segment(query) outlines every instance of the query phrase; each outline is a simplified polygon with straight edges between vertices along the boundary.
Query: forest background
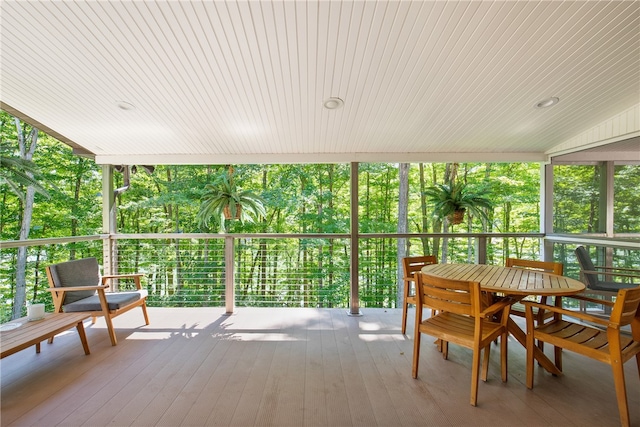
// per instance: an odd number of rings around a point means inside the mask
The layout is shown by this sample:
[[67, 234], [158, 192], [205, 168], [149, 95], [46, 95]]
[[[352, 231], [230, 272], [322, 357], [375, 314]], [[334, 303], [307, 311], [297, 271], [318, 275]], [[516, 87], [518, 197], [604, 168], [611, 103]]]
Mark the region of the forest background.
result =
[[[364, 163], [359, 165], [359, 233], [538, 233], [540, 229], [540, 163]], [[196, 218], [205, 186], [227, 172], [229, 165], [156, 165], [152, 174], [137, 164], [128, 189], [117, 196], [117, 233], [183, 233], [207, 233], [211, 238], [134, 239], [120, 243], [121, 272], [145, 272], [152, 305], [224, 305], [223, 251], [217, 222], [205, 226]], [[0, 120], [2, 157], [30, 158], [41, 173], [35, 177], [49, 196], [22, 185], [22, 196], [11, 191], [5, 180], [1, 182], [0, 240], [6, 241], [101, 234], [102, 227], [102, 170], [90, 159], [74, 155], [69, 147], [1, 111]], [[240, 238], [236, 248], [239, 304], [255, 305], [347, 307], [349, 295], [349, 255], [347, 239], [319, 238], [262, 239]], [[350, 232], [350, 164], [233, 165], [235, 181], [244, 189], [249, 189], [263, 198], [267, 215], [254, 223], [229, 221], [224, 224], [227, 233], [341, 234]], [[399, 251], [396, 238], [364, 239], [361, 244], [361, 305], [376, 307], [397, 307], [399, 295], [397, 254], [436, 254], [442, 261], [473, 261], [473, 245], [469, 239], [428, 237], [403, 240]], [[0, 320], [24, 311], [24, 301], [42, 301], [52, 306], [43, 269], [47, 264], [88, 256], [103, 258], [99, 241], [30, 247], [21, 255], [19, 249], [3, 249], [0, 258]], [[598, 230], [599, 166], [588, 165], [554, 167], [554, 233], [589, 233]], [[464, 182], [475, 192], [490, 198], [494, 207], [486, 211], [488, 220], [468, 215], [464, 223], [455, 227], [433, 216], [433, 206], [424, 196], [424, 190], [432, 185], [451, 181]], [[616, 233], [640, 233], [640, 167], [620, 166], [616, 168]], [[503, 238], [490, 247], [489, 263], [502, 264], [507, 257], [539, 259], [539, 238]], [[626, 256], [626, 266], [640, 265], [637, 251]], [[115, 187], [123, 185], [123, 175], [115, 173]], [[408, 196], [401, 198], [403, 180], [407, 185]], [[407, 222], [399, 221], [406, 211]], [[16, 299], [22, 288], [25, 297]]]

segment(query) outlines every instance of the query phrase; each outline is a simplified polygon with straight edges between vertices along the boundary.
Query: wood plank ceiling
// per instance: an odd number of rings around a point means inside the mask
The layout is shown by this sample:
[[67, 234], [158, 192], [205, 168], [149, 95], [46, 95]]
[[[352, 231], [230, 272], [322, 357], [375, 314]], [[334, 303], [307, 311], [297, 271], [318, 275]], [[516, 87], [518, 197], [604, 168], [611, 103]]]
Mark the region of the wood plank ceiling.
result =
[[[640, 103], [640, 2], [636, 1], [245, 1], [35, 1], [3, 0], [1, 4], [1, 99], [3, 108], [29, 118], [73, 145], [94, 154], [99, 163], [234, 163], [348, 161], [404, 161], [436, 159], [542, 160], [551, 148]], [[548, 109], [533, 108], [539, 100], [557, 96], [561, 102]], [[345, 105], [333, 111], [323, 108], [324, 99], [340, 97]]]

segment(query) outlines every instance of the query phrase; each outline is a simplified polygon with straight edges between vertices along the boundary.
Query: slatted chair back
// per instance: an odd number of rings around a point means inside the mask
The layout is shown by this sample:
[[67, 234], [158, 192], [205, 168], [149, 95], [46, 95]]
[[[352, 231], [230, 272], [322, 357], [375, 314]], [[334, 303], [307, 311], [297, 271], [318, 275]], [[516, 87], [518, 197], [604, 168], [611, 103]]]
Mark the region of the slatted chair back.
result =
[[[534, 270], [559, 275], [563, 275], [564, 265], [558, 262], [553, 262], [512, 258], [507, 258], [505, 265], [506, 267], [519, 268], [530, 270]], [[512, 306], [510, 313], [512, 315], [525, 318], [524, 305], [517, 303]], [[538, 323], [541, 323], [553, 316], [551, 312], [540, 311], [536, 309], [534, 312]], [[547, 297], [545, 296], [538, 298], [531, 296], [527, 296], [524, 300], [539, 301], [543, 304], [547, 302]], [[543, 344], [539, 342], [539, 349], [543, 349]]]
[[437, 258], [432, 255], [423, 255], [421, 256], [417, 256], [405, 257], [402, 259], [404, 276], [405, 280], [414, 281], [414, 273], [420, 270], [425, 266], [437, 263]]
[[405, 257], [402, 259], [404, 284], [402, 323], [401, 330], [404, 335], [406, 332], [408, 304], [416, 304], [415, 295], [415, 282], [414, 273], [420, 271], [424, 266], [437, 263], [436, 257], [432, 255], [423, 255], [421, 256], [415, 256]]
[[612, 325], [617, 325], [616, 329], [624, 327], [628, 325], [632, 325], [632, 330], [634, 337], [634, 339], [640, 342], [640, 287], [632, 289], [626, 289], [618, 292], [618, 296], [612, 310], [609, 323]]
[[468, 316], [475, 316], [480, 312], [481, 302], [480, 296], [481, 294], [479, 282], [451, 280], [419, 273], [415, 273], [419, 276], [418, 278], [417, 301], [418, 303], [436, 310]]
[[506, 267], [523, 268], [537, 270], [558, 275], [563, 275], [563, 269], [564, 265], [562, 263], [554, 262], [532, 260], [528, 260], [515, 258], [507, 258], [505, 265]]

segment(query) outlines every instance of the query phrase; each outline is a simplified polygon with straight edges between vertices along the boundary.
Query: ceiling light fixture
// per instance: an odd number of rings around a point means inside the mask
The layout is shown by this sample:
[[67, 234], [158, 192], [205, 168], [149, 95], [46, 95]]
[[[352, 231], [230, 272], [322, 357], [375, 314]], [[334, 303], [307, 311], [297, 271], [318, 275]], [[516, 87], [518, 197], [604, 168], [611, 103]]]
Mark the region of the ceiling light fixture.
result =
[[344, 104], [344, 102], [342, 99], [335, 97], [331, 97], [326, 99], [323, 103], [323, 105], [326, 109], [333, 110], [341, 108]]
[[136, 108], [135, 105], [125, 101], [116, 101], [116, 104], [119, 109], [127, 111], [133, 110]]
[[551, 97], [551, 98], [544, 99], [540, 101], [535, 104], [535, 108], [537, 108], [541, 109], [550, 107], [558, 103], [559, 102], [559, 98], [555, 97]]

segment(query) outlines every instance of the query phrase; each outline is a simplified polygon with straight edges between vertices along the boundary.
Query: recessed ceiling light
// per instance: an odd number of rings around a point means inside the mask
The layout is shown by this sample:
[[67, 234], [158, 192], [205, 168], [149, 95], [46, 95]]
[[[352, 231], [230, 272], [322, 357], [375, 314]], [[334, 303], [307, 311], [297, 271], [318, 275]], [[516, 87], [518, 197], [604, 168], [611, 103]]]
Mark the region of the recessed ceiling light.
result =
[[559, 98], [555, 97], [551, 97], [551, 98], [544, 99], [540, 101], [535, 104], [535, 108], [539, 108], [539, 109], [551, 107], [559, 102]]
[[341, 108], [344, 104], [344, 102], [342, 99], [335, 97], [329, 97], [331, 98], [327, 98], [323, 103], [323, 106], [327, 109], [332, 110]]
[[116, 104], [119, 109], [127, 111], [136, 109], [135, 105], [125, 101], [116, 101]]

